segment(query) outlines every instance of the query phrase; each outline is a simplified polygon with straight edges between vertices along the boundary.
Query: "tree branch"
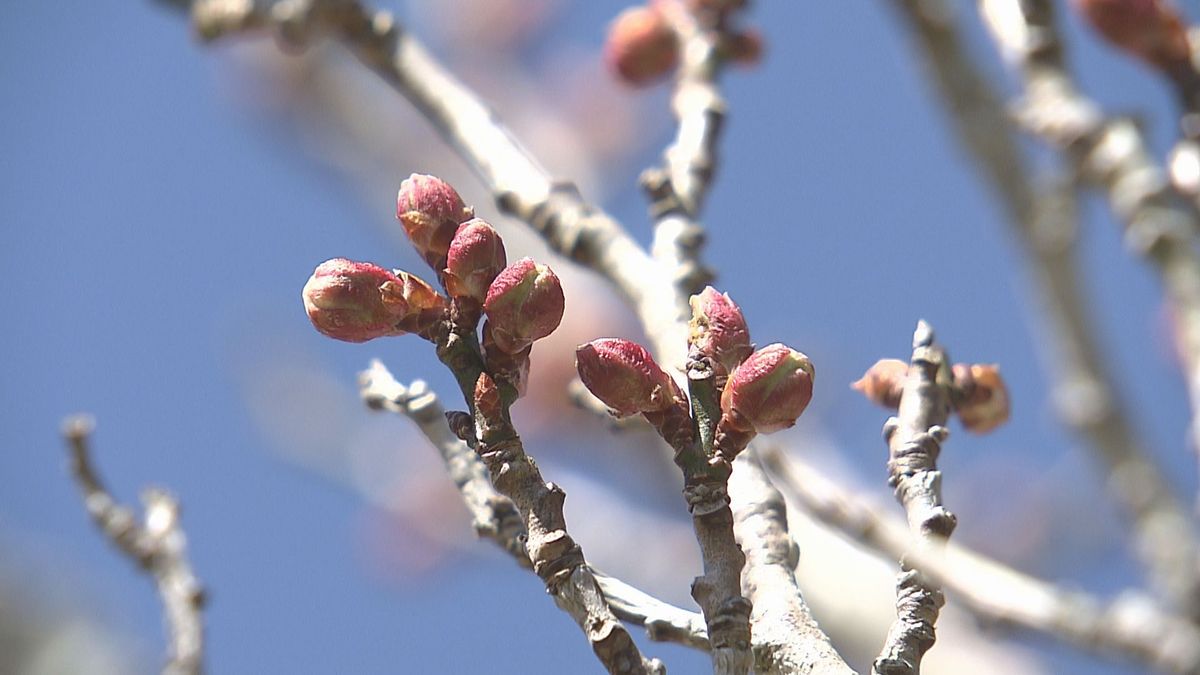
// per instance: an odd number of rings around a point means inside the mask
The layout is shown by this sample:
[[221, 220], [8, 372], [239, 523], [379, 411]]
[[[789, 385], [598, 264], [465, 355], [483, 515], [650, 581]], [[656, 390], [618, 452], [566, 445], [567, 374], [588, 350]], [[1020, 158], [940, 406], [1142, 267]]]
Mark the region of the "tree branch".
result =
[[164, 490], [152, 488], [143, 491], [144, 519], [140, 525], [130, 509], [117, 503], [105, 488], [91, 462], [89, 441], [95, 422], [88, 416], [75, 416], [65, 421], [62, 429], [71, 454], [71, 471], [76, 481], [88, 513], [106, 538], [141, 569], [153, 577], [162, 603], [169, 636], [169, 655], [162, 672], [166, 675], [198, 675], [203, 672], [203, 610], [205, 597], [202, 585], [193, 573], [186, 554], [186, 537], [179, 523], [179, 507], [174, 497]]

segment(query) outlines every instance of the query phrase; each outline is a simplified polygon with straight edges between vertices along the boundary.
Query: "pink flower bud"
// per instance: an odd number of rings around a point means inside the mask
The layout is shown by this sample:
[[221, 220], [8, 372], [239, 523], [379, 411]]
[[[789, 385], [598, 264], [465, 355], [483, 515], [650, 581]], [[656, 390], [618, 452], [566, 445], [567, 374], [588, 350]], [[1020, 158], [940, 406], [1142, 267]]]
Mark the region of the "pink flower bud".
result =
[[975, 364], [968, 366], [964, 364], [955, 364], [953, 368], [955, 382], [964, 392], [965, 398], [957, 404], [956, 411], [965, 429], [974, 433], [981, 434], [989, 432], [1007, 421], [1010, 415], [1010, 402], [1006, 386], [996, 365]]
[[1073, 0], [1074, 7], [1108, 42], [1158, 69], [1169, 71], [1188, 66], [1191, 59], [1186, 26], [1178, 13], [1167, 0]]
[[413, 174], [402, 183], [398, 192], [396, 214], [411, 242], [423, 259], [436, 270], [442, 269], [450, 244], [459, 224], [472, 218], [473, 212], [449, 184], [433, 176]]
[[654, 360], [647, 350], [635, 342], [618, 338], [606, 338], [593, 341], [576, 348], [576, 367], [582, 381], [587, 388], [618, 415], [623, 417], [640, 413], [664, 411], [684, 399], [677, 384]]
[[676, 36], [666, 19], [657, 9], [649, 7], [631, 7], [620, 13], [610, 27], [604, 50], [604, 58], [607, 66], [625, 82], [635, 86], [645, 86], [669, 73], [678, 64], [679, 50]]
[[470, 298], [481, 304], [485, 299], [491, 283], [507, 265], [505, 249], [500, 235], [485, 221], [475, 218], [460, 225], [451, 242], [448, 253], [445, 280], [446, 290], [452, 298]]
[[551, 334], [560, 324], [564, 310], [564, 296], [559, 279], [547, 266], [535, 263], [531, 258], [524, 258], [502, 270], [490, 285], [484, 303], [484, 311], [489, 320], [496, 347], [512, 355], [528, 347], [535, 341]]
[[881, 359], [868, 369], [861, 379], [851, 384], [852, 388], [860, 392], [871, 402], [889, 408], [898, 408], [909, 366], [907, 362], [897, 359]]
[[752, 352], [747, 325], [739, 307], [726, 294], [720, 293], [710, 286], [705, 288], [701, 293], [690, 298], [693, 316], [689, 324], [689, 345], [702, 355], [711, 358], [715, 365], [719, 365], [724, 374], [728, 374]]
[[730, 376], [721, 399], [722, 416], [739, 418], [759, 433], [769, 433], [793, 426], [812, 398], [814, 370], [808, 357], [779, 343], [775, 343], [755, 352], [739, 365]]
[[409, 304], [403, 295], [403, 282], [392, 272], [370, 263], [352, 261], [342, 258], [334, 258], [318, 266], [304, 287], [302, 294], [307, 314], [315, 328], [320, 332], [335, 339], [351, 342], [363, 342], [377, 337], [404, 334], [395, 326], [409, 314]]

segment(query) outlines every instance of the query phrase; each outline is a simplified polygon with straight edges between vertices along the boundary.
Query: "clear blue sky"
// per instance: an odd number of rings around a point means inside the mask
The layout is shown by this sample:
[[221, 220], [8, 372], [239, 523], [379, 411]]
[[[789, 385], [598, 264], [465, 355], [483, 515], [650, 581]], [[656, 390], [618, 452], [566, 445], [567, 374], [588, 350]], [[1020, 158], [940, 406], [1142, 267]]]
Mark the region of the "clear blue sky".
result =
[[[84, 409], [98, 416], [97, 460], [114, 490], [127, 501], [145, 484], [165, 485], [181, 497], [196, 569], [213, 593], [209, 622], [211, 673], [386, 673], [405, 661], [416, 672], [564, 672], [589, 658], [575, 628], [542, 595], [536, 579], [492, 553], [450, 555], [433, 570], [396, 581], [364, 561], [372, 528], [385, 528], [360, 497], [278, 459], [280, 438], [303, 436], [305, 408], [296, 412], [298, 432], [265, 429], [253, 410], [263, 397], [293, 400], [253, 374], [299, 369], [294, 387], [315, 364], [343, 387], [329, 400], [347, 427], [375, 439], [406, 432], [402, 422], [371, 418], [357, 407], [352, 378], [370, 356], [381, 355], [400, 375], [441, 380], [432, 355], [405, 342], [371, 348], [331, 343], [311, 331], [297, 297], [313, 265], [336, 254], [415, 266], [415, 257], [373, 224], [391, 213], [391, 203], [365, 205], [341, 178], [297, 149], [294, 130], [232, 103], [226, 87], [237, 60], [194, 43], [182, 18], [147, 1], [105, 3], [9, 2], [0, 11], [0, 198], [3, 209], [0, 388], [0, 539], [20, 578], [34, 588], [74, 583], [101, 620], [141, 640], [148, 670], [156, 666], [161, 642], [160, 611], [151, 587], [92, 530], [67, 475], [58, 430], [62, 415]], [[1013, 393], [1015, 418], [1003, 431], [981, 440], [958, 433], [943, 461], [963, 540], [987, 547], [988, 525], [1004, 519], [1006, 498], [983, 487], [1026, 483], [1056, 494], [1055, 512], [1025, 512], [1064, 542], [1029, 562], [1034, 571], [1103, 593], [1139, 582], [1111, 508], [1095, 508], [1103, 490], [1085, 452], [1060, 429], [1049, 406], [1022, 262], [999, 212], [954, 141], [887, 6], [882, 0], [838, 3], [760, 2], [752, 15], [769, 42], [763, 67], [727, 78], [732, 111], [718, 186], [710, 201], [708, 261], [721, 271], [721, 284], [743, 305], [759, 343], [785, 341], [806, 351], [818, 366], [815, 414], [850, 464], [884, 493], [882, 413], [855, 398], [845, 386], [880, 356], [905, 356], [915, 319], [930, 319], [956, 359], [1001, 363]], [[1186, 402], [1169, 348], [1153, 273], [1122, 249], [1118, 227], [1098, 201], [1088, 201], [1082, 233], [1084, 260], [1106, 348], [1143, 431], [1186, 500], [1197, 490], [1195, 461], [1185, 444]], [[1173, 132], [1167, 91], [1140, 68], [1105, 50], [1073, 22], [1068, 33], [1085, 89], [1111, 110], [1144, 110], [1156, 151], [1164, 153]], [[559, 38], [596, 51], [621, 2], [569, 4], [558, 16]], [[645, 233], [644, 205], [632, 179], [667, 138], [659, 133], [631, 165], [608, 177], [614, 193], [605, 206]], [[1072, 658], [1039, 640], [1060, 672], [1135, 672]], [[680, 673], [703, 668], [704, 658], [655, 645]], [[396, 179], [428, 168], [410, 156], [399, 161]], [[389, 547], [423, 546], [400, 530]], [[980, 31], [971, 29], [980, 53], [991, 54]], [[442, 526], [467, 529], [461, 517]]]

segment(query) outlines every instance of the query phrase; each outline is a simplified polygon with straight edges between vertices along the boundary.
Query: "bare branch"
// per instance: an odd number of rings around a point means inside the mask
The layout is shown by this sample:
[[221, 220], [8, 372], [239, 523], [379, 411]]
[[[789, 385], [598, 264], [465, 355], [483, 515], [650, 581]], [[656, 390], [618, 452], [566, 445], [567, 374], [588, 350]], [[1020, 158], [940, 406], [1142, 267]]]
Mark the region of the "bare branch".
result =
[[67, 419], [62, 427], [71, 455], [71, 471], [78, 485], [87, 511], [101, 532], [126, 556], [154, 579], [162, 603], [169, 636], [169, 655], [162, 672], [167, 675], [198, 675], [203, 672], [203, 609], [205, 597], [202, 585], [193, 573], [186, 554], [186, 537], [179, 523], [179, 507], [174, 497], [164, 490], [150, 488], [143, 491], [144, 519], [140, 525], [130, 509], [117, 503], [105, 488], [91, 462], [89, 441], [95, 424], [90, 417], [81, 415]]
[[[1195, 233], [1200, 230], [1200, 216], [1193, 205], [1172, 190], [1166, 177], [1147, 148], [1143, 135], [1132, 120], [1105, 116], [1096, 105], [1078, 91], [1067, 68], [1051, 2], [1047, 0], [987, 0], [982, 3], [984, 17], [1008, 60], [1021, 71], [1025, 90], [1018, 113], [1025, 128], [1064, 153], [1078, 174], [1104, 191], [1117, 218], [1124, 223], [1126, 244], [1155, 267], [1175, 315], [1192, 415], [1190, 434], [1193, 450], [1200, 454], [1200, 258], [1195, 247]], [[1190, 563], [1191, 584], [1174, 583], [1171, 589], [1189, 611], [1200, 616], [1200, 579], [1193, 559]]]
[[[1096, 338], [1098, 333], [1082, 288], [1075, 253], [1077, 206], [1073, 183], [1064, 179], [1054, 181], [1042, 191], [1031, 184], [1032, 170], [998, 95], [959, 39], [952, 12], [943, 4], [897, 2], [901, 16], [909, 25], [960, 140], [988, 178], [1030, 263], [1047, 327], [1038, 343], [1053, 379], [1053, 396], [1060, 419], [1087, 441], [1105, 470], [1108, 488], [1133, 522], [1134, 550], [1156, 584], [1168, 597], [1191, 597], [1196, 594], [1198, 549], [1185, 507], [1177, 499], [1131, 423], [1127, 409], [1117, 392]], [[983, 12], [993, 26], [1016, 7], [985, 2]]]
[[794, 572], [800, 552], [788, 532], [786, 506], [780, 492], [769, 482], [755, 453], [747, 449], [735, 460], [730, 482], [735, 531], [747, 557], [742, 581], [745, 593], [754, 605], [751, 619], [756, 671], [761, 675], [804, 673], [831, 675], [846, 675], [854, 672], [839, 655], [812, 616], [796, 582]]
[[[912, 357], [897, 416], [889, 419], [884, 426], [884, 435], [889, 447], [889, 483], [907, 514], [910, 529], [916, 541], [915, 548], [931, 554], [939, 551], [955, 528], [956, 518], [941, 503], [941, 472], [936, 469], [936, 461], [948, 432], [945, 426], [950, 410], [950, 399], [944, 380], [949, 368], [944, 352], [935, 344], [933, 330], [922, 320], [914, 333]], [[935, 641], [934, 625], [944, 600], [940, 586], [901, 559], [902, 572], [897, 579], [897, 616], [873, 670], [880, 675], [917, 675], [922, 657]]]
[[885, 516], [815, 470], [773, 448], [763, 453], [765, 463], [789, 499], [818, 521], [888, 559], [904, 558], [908, 564], [953, 592], [955, 599], [983, 620], [1039, 632], [1103, 653], [1117, 653], [1172, 673], [1200, 673], [1200, 629], [1183, 618], [1161, 611], [1150, 599], [1135, 591], [1124, 592], [1116, 602], [1108, 604], [1089, 594], [1066, 589], [1022, 573], [956, 543], [947, 542], [943, 555], [933, 556], [919, 550], [910, 551], [911, 537], [906, 523], [897, 517]]
[[[453, 435], [446, 423], [445, 411], [434, 392], [421, 380], [406, 386], [399, 382], [380, 361], [372, 360], [369, 369], [360, 374], [360, 389], [363, 400], [371, 409], [388, 411], [410, 418], [440, 453], [472, 516], [475, 532], [506, 551], [523, 567], [533, 568], [524, 547], [525, 527], [512, 500], [496, 491], [488, 479], [486, 466], [466, 443]], [[606, 574], [591, 570], [614, 612], [621, 620], [643, 626], [652, 640], [678, 643], [707, 650], [708, 644], [703, 618], [697, 613], [677, 608]]]

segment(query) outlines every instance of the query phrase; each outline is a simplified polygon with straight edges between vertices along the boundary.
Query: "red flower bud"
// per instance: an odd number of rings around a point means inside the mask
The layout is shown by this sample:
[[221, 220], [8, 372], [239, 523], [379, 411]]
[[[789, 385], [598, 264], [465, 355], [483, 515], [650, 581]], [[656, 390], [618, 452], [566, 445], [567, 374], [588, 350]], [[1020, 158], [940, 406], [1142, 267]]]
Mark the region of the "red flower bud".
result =
[[404, 334], [396, 325], [409, 314], [409, 304], [403, 295], [403, 282], [394, 273], [373, 264], [336, 258], [327, 261], [318, 266], [304, 287], [302, 294], [307, 314], [315, 328], [320, 332], [335, 339], [351, 342], [363, 342], [380, 336]]
[[576, 367], [582, 381], [587, 388], [618, 415], [623, 417], [640, 413], [665, 411], [684, 399], [677, 384], [654, 360], [647, 350], [635, 342], [618, 338], [597, 339], [578, 347], [576, 353]]
[[408, 237], [422, 258], [436, 270], [442, 269], [450, 244], [459, 224], [472, 218], [473, 212], [449, 184], [433, 176], [413, 174], [402, 183], [398, 191], [396, 215], [403, 226]]
[[512, 354], [522, 351], [535, 341], [551, 334], [560, 324], [564, 310], [564, 297], [559, 278], [546, 266], [535, 263], [531, 258], [524, 258], [502, 270], [489, 287], [484, 303], [484, 311], [491, 325], [493, 338], [497, 347], [503, 351]]
[[1010, 402], [1006, 386], [1000, 374], [998, 366], [993, 364], [986, 365], [976, 364], [968, 366], [964, 364], [955, 364], [953, 368], [955, 384], [963, 390], [965, 398], [957, 404], [956, 411], [965, 429], [971, 432], [979, 434], [987, 433], [1007, 421], [1010, 415]]
[[679, 57], [679, 49], [675, 33], [665, 18], [658, 10], [648, 7], [631, 7], [620, 13], [610, 27], [604, 50], [605, 61], [609, 68], [627, 83], [636, 86], [647, 85], [667, 74], [676, 67]]
[[793, 426], [812, 398], [814, 370], [808, 357], [779, 343], [775, 343], [755, 352], [739, 365], [730, 376], [721, 399], [722, 417], [736, 417], [748, 424], [758, 433], [769, 433]]
[[852, 388], [860, 392], [871, 402], [889, 408], [898, 408], [909, 366], [907, 362], [897, 359], [881, 359], [868, 369], [861, 379], [851, 384]]
[[720, 293], [710, 286], [705, 288], [701, 293], [690, 298], [693, 316], [689, 324], [689, 344], [695, 350], [708, 357], [723, 370], [722, 374], [728, 374], [752, 352], [747, 325], [739, 307], [726, 294]]
[[1188, 66], [1191, 58], [1186, 26], [1177, 11], [1165, 0], [1073, 0], [1076, 10], [1111, 44], [1159, 69], [1168, 71]]
[[507, 265], [505, 249], [500, 235], [485, 221], [476, 218], [460, 224], [449, 246], [445, 279], [446, 290], [452, 298], [470, 298], [481, 304], [485, 299], [491, 283]]

